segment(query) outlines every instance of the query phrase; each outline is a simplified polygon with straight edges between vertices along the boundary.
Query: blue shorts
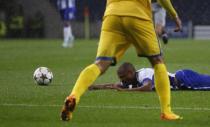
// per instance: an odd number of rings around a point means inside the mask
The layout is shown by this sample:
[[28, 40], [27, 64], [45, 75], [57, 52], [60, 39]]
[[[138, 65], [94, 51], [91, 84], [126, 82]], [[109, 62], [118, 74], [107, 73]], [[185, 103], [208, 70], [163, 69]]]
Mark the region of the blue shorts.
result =
[[69, 9], [64, 9], [60, 10], [60, 13], [62, 20], [66, 21], [73, 20], [75, 17], [75, 8], [67, 8]]
[[201, 74], [198, 73], [194, 71], [185, 69], [186, 70], [180, 70], [175, 73], [175, 76], [178, 82], [179, 88], [181, 89], [202, 90], [210, 90], [210, 77], [209, 75]]

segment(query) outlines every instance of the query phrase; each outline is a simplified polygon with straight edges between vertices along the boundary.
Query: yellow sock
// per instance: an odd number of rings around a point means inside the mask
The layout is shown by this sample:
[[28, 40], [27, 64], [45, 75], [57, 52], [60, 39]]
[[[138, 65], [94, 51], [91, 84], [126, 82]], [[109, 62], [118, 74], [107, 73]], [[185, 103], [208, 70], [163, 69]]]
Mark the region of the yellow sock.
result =
[[73, 89], [71, 93], [72, 96], [73, 94], [76, 98], [76, 103], [78, 103], [80, 99], [80, 98], [84, 92], [88, 89], [89, 86], [93, 84], [93, 83], [97, 78], [100, 74], [100, 70], [97, 65], [93, 64], [91, 64], [91, 65], [85, 68], [80, 74]]
[[170, 99], [171, 95], [170, 90], [170, 84], [167, 72], [167, 70], [164, 64], [156, 64], [154, 67], [155, 74], [154, 75], [155, 81], [155, 85], [156, 91], [159, 97], [161, 108], [161, 112], [163, 113], [167, 113], [165, 114], [171, 113]]

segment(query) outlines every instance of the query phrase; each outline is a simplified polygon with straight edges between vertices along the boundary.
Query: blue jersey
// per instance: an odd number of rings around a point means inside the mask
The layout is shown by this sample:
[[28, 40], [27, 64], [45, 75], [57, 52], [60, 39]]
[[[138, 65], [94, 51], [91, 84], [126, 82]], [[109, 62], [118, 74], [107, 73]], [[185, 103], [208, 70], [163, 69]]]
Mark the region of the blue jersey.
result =
[[63, 20], [70, 20], [75, 18], [75, 13], [76, 9], [75, 4], [75, 0], [57, 0], [57, 6], [60, 12], [60, 14]]
[[177, 80], [179, 89], [196, 90], [210, 90], [210, 77], [209, 75], [201, 74], [198, 73], [194, 71], [185, 69], [186, 70], [180, 70], [176, 72], [175, 76]]

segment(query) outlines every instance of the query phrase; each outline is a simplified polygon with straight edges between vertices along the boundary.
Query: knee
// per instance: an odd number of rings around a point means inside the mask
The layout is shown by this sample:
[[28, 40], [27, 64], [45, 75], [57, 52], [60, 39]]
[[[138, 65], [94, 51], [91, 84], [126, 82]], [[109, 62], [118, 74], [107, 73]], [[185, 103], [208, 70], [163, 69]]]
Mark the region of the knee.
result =
[[107, 69], [108, 69], [111, 64], [111, 61], [104, 61], [98, 60], [100, 61], [96, 61], [95, 63], [99, 68], [101, 72], [101, 74], [105, 73]]
[[163, 56], [155, 56], [157, 57], [153, 57], [149, 58], [149, 60], [152, 65], [153, 66], [157, 64], [165, 63], [164, 62], [164, 61], [162, 57]]
[[162, 35], [162, 26], [160, 25], [156, 25], [155, 30], [157, 35], [160, 36]]
[[161, 36], [161, 30], [159, 29], [157, 29], [155, 30], [157, 35], [160, 36]]
[[70, 22], [68, 21], [64, 21], [64, 26], [66, 27], [70, 26]]

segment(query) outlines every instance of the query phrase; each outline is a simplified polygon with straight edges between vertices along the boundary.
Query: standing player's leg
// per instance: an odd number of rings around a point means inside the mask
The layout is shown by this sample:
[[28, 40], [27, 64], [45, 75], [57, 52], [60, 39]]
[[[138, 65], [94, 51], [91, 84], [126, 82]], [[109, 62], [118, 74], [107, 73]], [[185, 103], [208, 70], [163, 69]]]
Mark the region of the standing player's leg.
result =
[[111, 60], [99, 60], [95, 62], [95, 63], [88, 66], [81, 72], [79, 78], [78, 78], [74, 87], [70, 95], [74, 96], [76, 99], [76, 103], [78, 103], [80, 99], [80, 98], [84, 92], [88, 89], [89, 86], [93, 84], [93, 83], [97, 78], [100, 74], [102, 74], [107, 70], [111, 63]]
[[74, 9], [64, 9], [66, 10], [61, 10], [61, 14], [64, 16], [62, 17], [64, 21], [63, 22], [63, 27], [64, 25], [63, 30], [63, 36], [64, 40], [62, 46], [66, 48], [67, 47], [73, 47], [74, 37], [72, 32], [71, 21], [72, 20], [74, 19]]
[[162, 38], [164, 44], [167, 44], [168, 42], [168, 38], [169, 40], [167, 32], [165, 29], [166, 19], [166, 11], [161, 7], [159, 8], [154, 12], [154, 16], [155, 30], [158, 36]]
[[71, 21], [64, 21], [63, 34], [63, 42], [62, 46], [65, 47], [72, 47], [73, 45], [74, 36], [73, 36], [71, 27], [70, 22]]
[[66, 98], [65, 103], [62, 110], [61, 117], [62, 120], [67, 121], [71, 119], [72, 118], [72, 114], [75, 108], [76, 104], [78, 104], [79, 101], [81, 96], [83, 95], [90, 85], [92, 85], [95, 80], [99, 77], [99, 75], [106, 71], [111, 63], [111, 61], [103, 61], [99, 60], [101, 61], [96, 61], [96, 63], [90, 65], [85, 68], [80, 74], [70, 95]]
[[154, 69], [154, 71], [155, 87], [160, 100], [161, 110], [161, 119], [164, 120], [173, 120], [182, 119], [181, 117], [175, 114], [171, 111], [171, 107], [170, 103], [171, 99], [170, 86], [170, 82], [168, 76], [168, 72], [164, 63], [163, 60], [162, 56], [156, 56], [154, 57], [149, 57], [149, 59]]
[[164, 116], [160, 118], [164, 119], [171, 120], [181, 119], [180, 118], [177, 114], [172, 113], [170, 105], [170, 84], [167, 72], [165, 65], [161, 56], [161, 50], [155, 32], [152, 21], [146, 21], [135, 18], [129, 17], [124, 21], [126, 26], [128, 27], [128, 34], [132, 37], [133, 41], [132, 42], [136, 49], [139, 56], [145, 56], [149, 58], [150, 62], [154, 68], [155, 72], [155, 82], [156, 90], [160, 100], [161, 110], [161, 117], [164, 113]]
[[124, 35], [120, 32], [121, 26], [119, 25], [121, 20], [116, 16], [107, 16], [104, 20], [103, 22], [101, 35], [100, 40], [98, 47], [96, 62], [95, 63], [90, 65], [83, 70], [80, 74], [70, 95], [66, 98], [65, 103], [62, 110], [61, 116], [62, 120], [66, 121], [71, 119], [73, 111], [76, 105], [79, 101], [81, 96], [83, 95], [90, 85], [92, 85], [95, 80], [102, 74], [106, 71], [111, 64], [115, 64], [118, 59], [122, 56], [125, 51], [129, 46], [126, 42]]

